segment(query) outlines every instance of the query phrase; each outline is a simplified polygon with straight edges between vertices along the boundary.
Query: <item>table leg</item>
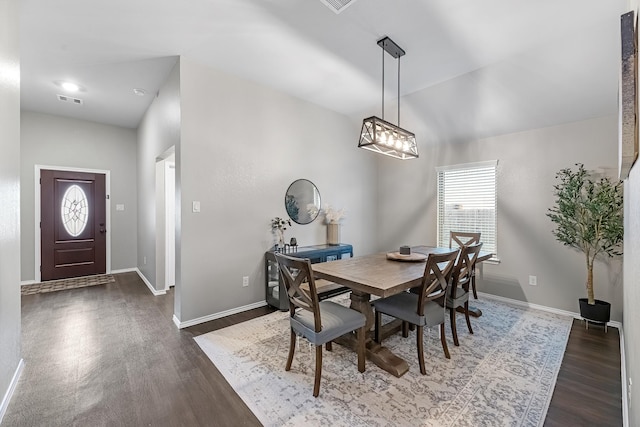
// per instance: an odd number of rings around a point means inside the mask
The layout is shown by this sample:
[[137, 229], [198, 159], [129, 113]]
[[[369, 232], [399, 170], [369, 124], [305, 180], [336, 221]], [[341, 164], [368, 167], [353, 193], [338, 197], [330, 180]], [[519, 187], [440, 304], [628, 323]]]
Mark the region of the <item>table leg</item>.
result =
[[[374, 313], [370, 301], [370, 294], [353, 291], [351, 293], [351, 308], [356, 310], [364, 314], [366, 318], [365, 329], [370, 332], [367, 335], [365, 344], [367, 358], [381, 368], [397, 377], [404, 375], [408, 370], [408, 366], [407, 362], [394, 354], [387, 348], [375, 342], [372, 338], [370, 333], [374, 323]], [[357, 341], [354, 333], [350, 333], [334, 341], [355, 350], [357, 347]]]

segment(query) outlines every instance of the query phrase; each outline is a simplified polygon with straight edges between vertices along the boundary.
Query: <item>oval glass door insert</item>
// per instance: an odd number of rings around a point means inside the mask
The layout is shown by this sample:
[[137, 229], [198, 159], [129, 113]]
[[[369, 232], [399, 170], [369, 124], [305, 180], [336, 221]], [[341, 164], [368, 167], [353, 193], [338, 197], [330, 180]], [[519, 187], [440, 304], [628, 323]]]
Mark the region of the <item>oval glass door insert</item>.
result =
[[71, 236], [76, 237], [80, 235], [87, 225], [88, 213], [88, 200], [84, 191], [77, 185], [72, 185], [65, 191], [61, 204], [61, 217], [65, 229]]

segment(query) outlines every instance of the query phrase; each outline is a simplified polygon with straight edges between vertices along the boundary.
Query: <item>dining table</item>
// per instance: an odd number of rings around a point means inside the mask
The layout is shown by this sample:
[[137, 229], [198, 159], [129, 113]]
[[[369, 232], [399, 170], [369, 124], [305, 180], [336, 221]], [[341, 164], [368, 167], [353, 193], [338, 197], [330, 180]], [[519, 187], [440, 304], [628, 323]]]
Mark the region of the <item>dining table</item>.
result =
[[[425, 261], [429, 254], [450, 252], [455, 249], [420, 245], [411, 247], [411, 254], [423, 254], [425, 257], [391, 257], [397, 259], [389, 259], [388, 255], [398, 254], [394, 252], [384, 252], [321, 263], [311, 264], [315, 278], [325, 279], [347, 287], [351, 290], [350, 297], [350, 307], [364, 314], [366, 319], [365, 326], [368, 332], [366, 340], [366, 350], [367, 358], [381, 368], [398, 377], [404, 375], [409, 369], [406, 361], [395, 354], [389, 349], [374, 341], [370, 330], [374, 324], [374, 312], [371, 303], [372, 296], [383, 298], [399, 293], [420, 285], [425, 272]], [[355, 334], [348, 334], [335, 341], [339, 344], [355, 349], [357, 344]], [[393, 322], [383, 327], [382, 336], [388, 336], [400, 329], [400, 322]], [[482, 262], [491, 258], [492, 253], [480, 252], [477, 262]], [[482, 315], [476, 311], [477, 316]]]

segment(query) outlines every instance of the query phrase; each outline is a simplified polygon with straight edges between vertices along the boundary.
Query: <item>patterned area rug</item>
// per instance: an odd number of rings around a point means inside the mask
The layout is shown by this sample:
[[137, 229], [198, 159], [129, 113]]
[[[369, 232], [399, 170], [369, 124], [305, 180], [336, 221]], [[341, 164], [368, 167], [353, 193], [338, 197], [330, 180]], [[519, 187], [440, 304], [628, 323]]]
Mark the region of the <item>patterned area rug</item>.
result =
[[[458, 330], [460, 347], [453, 345], [447, 318], [447, 336], [451, 357], [450, 361], [444, 357], [437, 328], [425, 331], [425, 356], [427, 375], [420, 374], [417, 358], [414, 330], [406, 340], [399, 333], [382, 343], [409, 363], [409, 371], [399, 379], [367, 361], [365, 373], [358, 373], [356, 354], [339, 345], [334, 345], [331, 353], [323, 351], [323, 371], [319, 398], [312, 398], [315, 352], [300, 338], [291, 371], [285, 372], [289, 341], [288, 312], [278, 312], [197, 337], [196, 341], [243, 400], [265, 426], [462, 426], [542, 426], [551, 398], [571, 327], [572, 318], [510, 305], [491, 300], [473, 300], [474, 305], [483, 311], [481, 318], [472, 318], [474, 335], [468, 333], [463, 315], [459, 315]], [[344, 295], [333, 299], [346, 305], [347, 300]]]
[[106, 284], [115, 282], [114, 277], [110, 274], [106, 275], [98, 275], [67, 279], [53, 280], [30, 285], [21, 285], [21, 295], [28, 295], [58, 291], [63, 290], [79, 288]]

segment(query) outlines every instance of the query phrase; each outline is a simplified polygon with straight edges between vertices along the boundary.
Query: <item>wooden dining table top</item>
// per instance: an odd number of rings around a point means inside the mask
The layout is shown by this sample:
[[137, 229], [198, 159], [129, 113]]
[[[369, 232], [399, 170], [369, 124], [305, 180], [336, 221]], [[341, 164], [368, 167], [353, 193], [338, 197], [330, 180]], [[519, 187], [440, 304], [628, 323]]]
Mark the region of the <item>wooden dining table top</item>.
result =
[[[354, 291], [383, 297], [387, 297], [398, 293], [404, 290], [420, 285], [426, 265], [425, 261], [401, 261], [387, 259], [387, 252], [373, 254], [327, 262], [311, 264], [316, 277], [332, 281], [348, 287]], [[427, 255], [431, 253], [442, 253], [451, 251], [453, 249], [447, 248], [424, 246], [415, 246], [411, 248], [412, 253], [421, 253]], [[490, 259], [492, 253], [480, 252], [477, 263]]]

